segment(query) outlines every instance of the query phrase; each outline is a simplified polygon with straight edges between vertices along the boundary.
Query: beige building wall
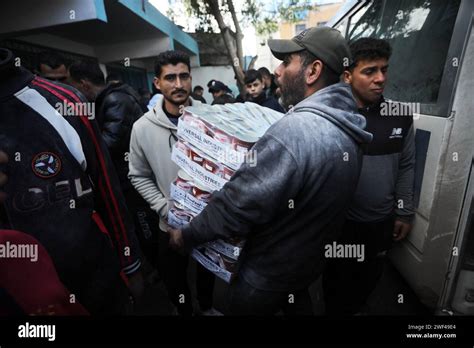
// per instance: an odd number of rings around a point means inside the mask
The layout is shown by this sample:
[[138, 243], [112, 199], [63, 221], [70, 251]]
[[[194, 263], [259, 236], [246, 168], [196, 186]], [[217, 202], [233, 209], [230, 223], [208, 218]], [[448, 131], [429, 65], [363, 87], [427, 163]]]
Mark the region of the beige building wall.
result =
[[289, 39], [297, 35], [296, 29], [298, 25], [303, 25], [307, 28], [323, 25], [331, 19], [335, 15], [342, 5], [344, 1], [339, 2], [331, 4], [323, 5], [319, 5], [316, 11], [310, 11], [308, 17], [303, 21], [295, 23], [281, 23], [279, 27], [279, 31], [281, 39]]
[[[319, 5], [317, 11], [310, 11], [307, 20], [296, 23], [281, 23], [277, 32], [271, 35], [271, 39], [290, 39], [296, 35], [296, 24], [305, 24], [307, 29], [308, 28], [319, 25], [322, 23], [327, 22], [332, 18], [343, 4], [344, 1], [335, 2], [335, 3], [324, 5]], [[257, 38], [257, 53], [258, 57], [255, 63], [255, 69], [263, 66], [268, 68], [272, 73], [281, 62], [272, 55], [267, 43], [266, 45], [267, 38]]]

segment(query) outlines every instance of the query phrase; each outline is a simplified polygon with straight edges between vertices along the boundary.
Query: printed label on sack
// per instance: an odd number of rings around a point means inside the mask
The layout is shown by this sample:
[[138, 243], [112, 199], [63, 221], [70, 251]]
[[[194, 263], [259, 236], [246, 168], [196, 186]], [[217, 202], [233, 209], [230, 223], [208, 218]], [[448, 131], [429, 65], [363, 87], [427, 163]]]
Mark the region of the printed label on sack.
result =
[[209, 188], [210, 192], [221, 189], [227, 181], [227, 180], [216, 175], [204, 169], [203, 167], [192, 161], [182, 152], [175, 147], [174, 147], [172, 151], [172, 155], [171, 159], [179, 166], [183, 169], [204, 187]]
[[170, 197], [174, 200], [181, 204], [191, 211], [195, 215], [199, 214], [208, 204], [203, 201], [198, 199], [191, 194], [181, 189], [173, 183], [172, 183], [170, 187]]
[[185, 120], [180, 120], [178, 127], [178, 136], [179, 136], [220, 162], [235, 170], [237, 170], [245, 160], [245, 155], [240, 152], [236, 151], [230, 146], [225, 145], [205, 134], [203, 131], [192, 126]]
[[234, 260], [238, 260], [242, 250], [242, 248], [235, 246], [224, 241], [220, 239], [206, 243], [206, 246]]
[[197, 249], [193, 249], [191, 255], [194, 259], [200, 263], [201, 265], [214, 274], [228, 283], [232, 280], [233, 274], [217, 265], [199, 251]]
[[184, 220], [180, 218], [174, 214], [173, 210], [170, 210], [168, 213], [168, 224], [172, 227], [177, 229], [181, 229], [189, 223], [189, 221]]

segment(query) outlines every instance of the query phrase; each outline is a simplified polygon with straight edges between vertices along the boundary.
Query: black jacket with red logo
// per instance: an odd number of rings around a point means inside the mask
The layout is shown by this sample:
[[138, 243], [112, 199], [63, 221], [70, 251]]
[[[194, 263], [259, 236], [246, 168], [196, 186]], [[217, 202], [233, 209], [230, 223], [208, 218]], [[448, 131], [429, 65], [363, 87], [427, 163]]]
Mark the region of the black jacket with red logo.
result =
[[9, 155], [9, 164], [4, 168], [9, 180], [3, 190], [8, 194], [2, 220], [7, 222], [3, 227], [19, 230], [32, 235], [44, 246], [52, 258], [61, 280], [71, 292], [78, 296], [83, 304], [97, 308], [119, 276], [120, 270], [129, 275], [140, 268], [139, 250], [132, 222], [129, 216], [111, 160], [97, 126], [96, 121], [84, 114], [86, 100], [73, 88], [36, 77], [26, 70], [13, 66], [13, 55], [9, 51], [0, 49], [0, 148]]

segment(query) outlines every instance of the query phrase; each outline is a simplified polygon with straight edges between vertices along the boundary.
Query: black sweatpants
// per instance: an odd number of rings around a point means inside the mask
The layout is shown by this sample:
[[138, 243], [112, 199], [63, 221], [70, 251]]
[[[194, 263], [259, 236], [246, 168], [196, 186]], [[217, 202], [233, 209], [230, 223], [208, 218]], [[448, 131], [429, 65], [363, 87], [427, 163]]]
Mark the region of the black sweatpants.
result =
[[364, 245], [364, 261], [360, 262], [355, 258], [329, 258], [323, 276], [323, 286], [325, 306], [327, 315], [352, 315], [361, 311], [369, 296], [375, 288], [378, 281], [381, 277], [386, 259], [384, 251], [389, 250], [392, 244], [392, 236], [394, 225], [394, 217], [375, 222], [364, 223], [346, 220], [343, 227], [343, 231], [337, 243], [338, 244], [355, 244]]
[[[192, 315], [193, 311], [191, 293], [187, 279], [187, 270], [189, 262], [189, 255], [183, 255], [174, 250], [169, 247], [169, 234], [160, 230], [159, 247], [159, 271], [162, 278], [167, 289], [170, 300], [177, 308], [179, 315]], [[198, 263], [196, 277], [197, 299], [201, 310], [205, 311], [212, 307], [213, 294], [215, 277], [212, 273], [208, 271]]]
[[159, 216], [151, 209], [149, 205], [139, 194], [133, 187], [132, 187], [124, 191], [123, 192], [129, 212], [133, 218], [136, 233], [142, 253], [153, 268], [158, 269], [158, 252], [159, 232], [161, 232], [159, 228]]

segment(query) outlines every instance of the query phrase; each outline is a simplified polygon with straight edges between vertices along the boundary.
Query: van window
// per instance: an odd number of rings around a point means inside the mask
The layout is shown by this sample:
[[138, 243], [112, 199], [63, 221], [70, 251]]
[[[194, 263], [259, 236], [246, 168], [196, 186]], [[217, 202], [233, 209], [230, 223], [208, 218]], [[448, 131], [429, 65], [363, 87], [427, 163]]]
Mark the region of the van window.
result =
[[374, 37], [388, 40], [392, 47], [392, 56], [389, 62], [388, 82], [384, 94], [388, 98], [401, 101], [433, 104], [437, 103], [439, 90], [453, 29], [460, 4], [460, 0], [393, 0], [389, 1], [370, 1], [350, 18], [347, 34], [347, 40], [352, 41], [362, 37]]

